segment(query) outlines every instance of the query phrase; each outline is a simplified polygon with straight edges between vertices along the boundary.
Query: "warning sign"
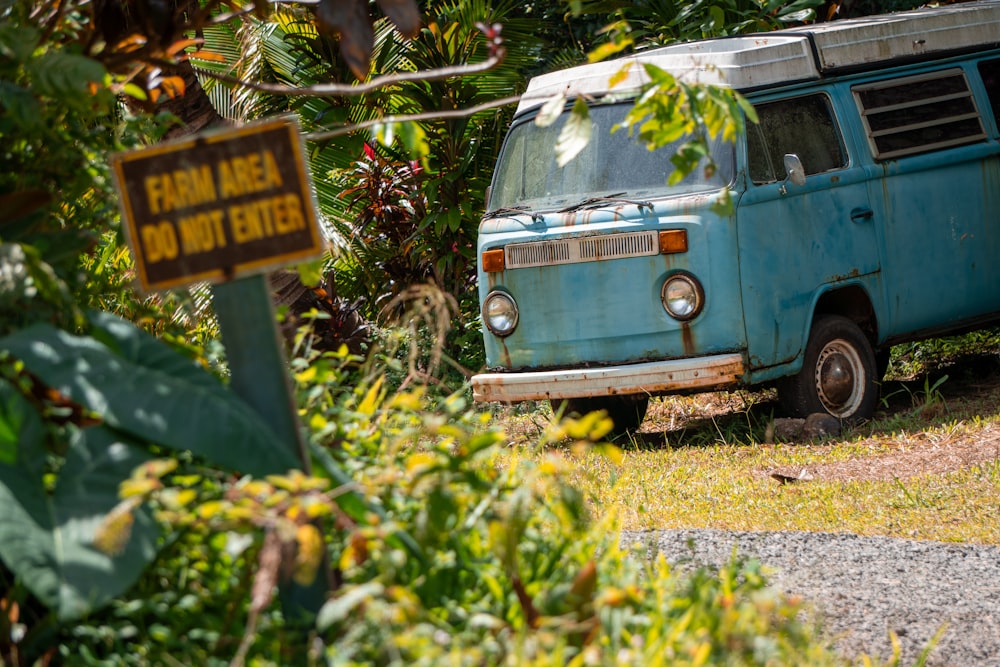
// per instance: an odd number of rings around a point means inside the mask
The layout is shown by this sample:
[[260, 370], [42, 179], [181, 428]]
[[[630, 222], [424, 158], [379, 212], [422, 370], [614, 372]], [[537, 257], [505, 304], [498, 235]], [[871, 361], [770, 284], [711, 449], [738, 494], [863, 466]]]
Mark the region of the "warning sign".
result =
[[285, 118], [190, 138], [116, 156], [113, 165], [118, 183], [122, 211], [142, 288], [148, 291], [204, 280], [218, 282], [319, 256], [323, 248], [297, 123]]

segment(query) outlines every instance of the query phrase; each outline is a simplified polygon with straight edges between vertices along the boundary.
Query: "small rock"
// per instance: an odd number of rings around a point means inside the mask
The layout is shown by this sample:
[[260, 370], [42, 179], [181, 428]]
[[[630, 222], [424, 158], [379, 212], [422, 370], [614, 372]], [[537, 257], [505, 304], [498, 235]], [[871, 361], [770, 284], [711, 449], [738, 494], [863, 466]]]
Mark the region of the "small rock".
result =
[[813, 439], [818, 437], [833, 436], [838, 436], [841, 432], [841, 423], [837, 418], [825, 413], [812, 413], [804, 420], [804, 424], [801, 430], [801, 436], [806, 439]]
[[776, 418], [773, 422], [773, 434], [775, 442], [780, 442], [795, 441], [801, 436], [806, 420], [799, 418]]

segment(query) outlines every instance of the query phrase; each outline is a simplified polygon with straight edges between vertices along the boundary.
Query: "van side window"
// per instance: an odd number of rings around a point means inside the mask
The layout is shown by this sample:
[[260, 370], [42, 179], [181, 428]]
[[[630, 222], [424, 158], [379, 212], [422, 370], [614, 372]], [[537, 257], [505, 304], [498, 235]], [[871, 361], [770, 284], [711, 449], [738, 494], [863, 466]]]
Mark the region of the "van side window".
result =
[[1000, 60], [991, 60], [979, 63], [978, 68], [988, 95], [993, 115], [1000, 125]]
[[958, 68], [865, 85], [852, 88], [860, 109], [875, 159], [885, 160], [980, 141], [986, 137], [976, 106], [963, 71]]
[[807, 176], [845, 167], [847, 161], [828, 99], [823, 95], [811, 95], [803, 97], [755, 105], [759, 120], [758, 124], [748, 123], [747, 135], [748, 145], [748, 170], [751, 180], [758, 184], [781, 181], [786, 177], [783, 160], [786, 153], [799, 155]]

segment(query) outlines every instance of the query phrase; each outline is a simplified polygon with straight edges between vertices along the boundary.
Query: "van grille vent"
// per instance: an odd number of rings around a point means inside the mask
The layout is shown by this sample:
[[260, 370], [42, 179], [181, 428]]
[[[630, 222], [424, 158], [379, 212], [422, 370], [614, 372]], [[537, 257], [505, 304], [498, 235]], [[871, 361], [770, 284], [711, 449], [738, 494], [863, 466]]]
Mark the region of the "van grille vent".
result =
[[610, 235], [513, 244], [505, 246], [505, 264], [507, 269], [535, 267], [654, 255], [659, 253], [658, 237], [656, 231], [645, 231]]
[[853, 88], [865, 123], [867, 133], [876, 158], [888, 159], [977, 142], [986, 137], [976, 106], [964, 74], [960, 69], [908, 77]]

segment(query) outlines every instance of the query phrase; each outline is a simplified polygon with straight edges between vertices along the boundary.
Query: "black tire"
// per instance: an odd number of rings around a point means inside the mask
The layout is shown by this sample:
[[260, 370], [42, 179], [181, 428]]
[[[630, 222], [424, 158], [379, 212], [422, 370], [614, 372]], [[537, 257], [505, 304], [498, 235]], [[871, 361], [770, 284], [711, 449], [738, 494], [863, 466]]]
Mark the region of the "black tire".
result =
[[890, 358], [891, 348], [885, 348], [875, 352], [876, 372], [876, 378], [879, 383], [883, 382], [890, 364]]
[[870, 342], [854, 322], [842, 316], [827, 315], [816, 318], [807, 344], [802, 368], [797, 375], [786, 378], [779, 384], [779, 399], [786, 410], [794, 416], [805, 417], [812, 413], [824, 412], [851, 424], [871, 418], [877, 405], [879, 390], [879, 380], [874, 351]]
[[584, 398], [554, 399], [550, 401], [554, 413], [566, 404], [562, 414], [583, 416], [589, 413], [604, 410], [615, 424], [611, 434], [617, 436], [636, 431], [645, 417], [649, 399], [648, 395], [629, 395], [623, 396], [588, 397]]

